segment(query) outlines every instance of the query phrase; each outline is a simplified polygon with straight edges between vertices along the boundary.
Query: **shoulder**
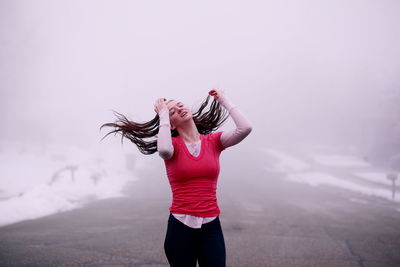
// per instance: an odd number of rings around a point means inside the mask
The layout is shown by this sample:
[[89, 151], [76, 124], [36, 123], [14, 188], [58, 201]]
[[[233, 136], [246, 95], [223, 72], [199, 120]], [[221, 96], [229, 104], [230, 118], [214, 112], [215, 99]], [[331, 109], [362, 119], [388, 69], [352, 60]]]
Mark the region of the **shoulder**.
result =
[[214, 144], [218, 149], [218, 150], [222, 151], [224, 148], [222, 146], [220, 141], [222, 133], [224, 133], [221, 131], [217, 131], [219, 132], [213, 132], [206, 135], [205, 136], [206, 140], [209, 142]]
[[219, 132], [213, 132], [206, 135], [206, 138], [209, 140], [219, 140], [223, 132], [221, 131], [217, 131]]

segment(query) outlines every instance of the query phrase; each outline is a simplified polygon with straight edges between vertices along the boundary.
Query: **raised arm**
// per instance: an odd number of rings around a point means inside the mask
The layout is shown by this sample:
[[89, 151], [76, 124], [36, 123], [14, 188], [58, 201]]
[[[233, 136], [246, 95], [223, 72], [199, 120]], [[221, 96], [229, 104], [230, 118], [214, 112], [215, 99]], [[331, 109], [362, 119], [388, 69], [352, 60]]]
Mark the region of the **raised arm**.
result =
[[173, 156], [174, 150], [171, 135], [170, 128], [169, 111], [165, 103], [165, 98], [161, 98], [156, 101], [154, 106], [155, 110], [158, 114], [160, 119], [159, 129], [157, 141], [157, 146], [158, 152], [161, 158], [165, 160], [169, 159]]
[[252, 130], [252, 127], [250, 123], [246, 118], [240, 111], [237, 106], [233, 105], [229, 99], [224, 95], [223, 91], [217, 90], [212, 90], [208, 93], [211, 95], [226, 109], [232, 118], [236, 126], [236, 128], [232, 130], [226, 131], [222, 133], [220, 141], [222, 146], [225, 148], [235, 145], [242, 141], [246, 137], [249, 135]]

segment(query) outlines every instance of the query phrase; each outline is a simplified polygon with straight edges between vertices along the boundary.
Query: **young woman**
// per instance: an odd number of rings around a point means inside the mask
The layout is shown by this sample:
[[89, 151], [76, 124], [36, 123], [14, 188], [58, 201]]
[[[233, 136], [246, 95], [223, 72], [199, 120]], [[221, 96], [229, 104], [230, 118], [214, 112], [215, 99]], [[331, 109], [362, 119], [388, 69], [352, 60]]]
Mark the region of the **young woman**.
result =
[[[150, 154], [157, 151], [165, 163], [167, 174], [173, 195], [164, 246], [165, 253], [171, 266], [195, 267], [197, 260], [200, 267], [219, 267], [225, 266], [226, 255], [224, 239], [219, 218], [220, 210], [218, 206], [216, 195], [217, 182], [219, 171], [219, 155], [225, 148], [235, 145], [245, 138], [252, 130], [250, 123], [220, 90], [211, 90], [209, 93], [214, 99], [208, 111], [203, 113], [208, 104], [209, 96], [194, 115], [189, 108], [177, 100], [168, 100], [161, 98], [156, 101], [154, 108], [158, 116], [149, 122], [141, 124], [128, 121], [122, 114], [119, 121], [102, 125], [115, 127], [115, 129], [106, 135], [119, 132], [136, 144], [141, 152], [145, 154]], [[227, 119], [226, 112], [228, 112], [235, 122], [236, 128], [229, 131], [220, 132], [214, 132]], [[158, 134], [157, 139], [149, 142], [142, 139], [154, 136]]]

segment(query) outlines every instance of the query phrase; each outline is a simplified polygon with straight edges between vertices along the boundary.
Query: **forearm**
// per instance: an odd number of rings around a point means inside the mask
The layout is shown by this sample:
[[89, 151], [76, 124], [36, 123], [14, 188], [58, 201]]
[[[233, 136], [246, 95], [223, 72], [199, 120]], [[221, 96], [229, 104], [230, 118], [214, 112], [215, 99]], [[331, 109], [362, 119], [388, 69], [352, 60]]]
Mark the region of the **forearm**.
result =
[[160, 119], [159, 129], [157, 143], [157, 147], [159, 155], [164, 159], [168, 159], [172, 157], [174, 151], [172, 141], [170, 129], [170, 124], [168, 111], [169, 110], [165, 109], [161, 111], [160, 111], [159, 115]]
[[223, 132], [221, 136], [221, 143], [224, 148], [235, 145], [243, 140], [252, 130], [251, 123], [247, 119], [240, 111], [236, 105], [235, 105], [224, 96], [221, 98], [219, 103], [228, 111], [233, 120], [235, 124], [236, 128], [232, 130]]

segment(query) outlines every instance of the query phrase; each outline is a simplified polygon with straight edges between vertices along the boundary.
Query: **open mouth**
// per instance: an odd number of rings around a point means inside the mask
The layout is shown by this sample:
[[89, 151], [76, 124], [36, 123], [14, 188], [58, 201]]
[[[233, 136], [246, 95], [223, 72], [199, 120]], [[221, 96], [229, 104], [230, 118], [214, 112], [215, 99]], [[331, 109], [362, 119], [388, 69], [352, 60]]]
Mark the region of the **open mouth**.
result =
[[181, 117], [184, 117], [187, 113], [188, 112], [182, 112]]

